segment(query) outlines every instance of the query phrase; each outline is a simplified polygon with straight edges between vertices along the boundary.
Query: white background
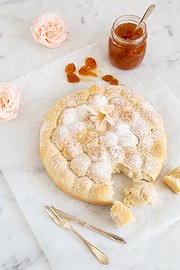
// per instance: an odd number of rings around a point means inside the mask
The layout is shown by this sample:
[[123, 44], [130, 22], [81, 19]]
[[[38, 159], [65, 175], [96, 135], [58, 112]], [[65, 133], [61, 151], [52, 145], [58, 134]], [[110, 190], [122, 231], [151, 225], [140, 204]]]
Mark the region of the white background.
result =
[[[140, 0], [113, 0], [73, 1], [53, 0], [0, 0], [0, 81], [6, 82], [41, 66], [76, 49], [92, 43], [97, 40], [97, 36], [101, 39], [107, 39], [111, 25], [115, 18], [123, 14], [131, 13], [141, 16], [145, 8], [152, 2]], [[36, 269], [43, 270], [50, 269], [48, 263], [41, 250], [26, 221], [22, 215], [8, 186], [5, 179], [0, 174], [0, 269], [4, 270], [15, 269]], [[157, 75], [161, 77], [176, 95], [180, 98], [179, 84], [180, 80], [179, 76], [180, 72], [180, 22], [179, 18], [180, 10], [180, 2], [177, 0], [168, 1], [164, 0], [162, 1], [154, 1], [156, 4], [156, 10], [148, 21], [148, 54], [146, 59]], [[179, 254], [180, 246], [178, 239], [180, 240], [180, 221], [142, 244], [130, 253], [123, 263], [121, 268], [130, 270], [137, 269], [150, 269], [161, 270], [172, 269], [174, 270], [179, 269]], [[54, 11], [62, 16], [68, 28], [69, 34], [68, 40], [60, 47], [54, 50], [48, 49], [34, 43], [29, 30], [32, 20], [45, 12], [50, 12]]]

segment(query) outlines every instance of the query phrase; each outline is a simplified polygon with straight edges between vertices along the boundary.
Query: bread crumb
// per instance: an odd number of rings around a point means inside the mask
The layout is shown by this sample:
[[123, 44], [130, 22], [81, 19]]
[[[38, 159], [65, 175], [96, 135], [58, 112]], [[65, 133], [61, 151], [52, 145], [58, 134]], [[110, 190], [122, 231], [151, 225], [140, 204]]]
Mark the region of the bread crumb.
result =
[[167, 175], [163, 177], [162, 181], [173, 191], [176, 193], [180, 194], [180, 167], [178, 168], [177, 168], [172, 171]]
[[133, 223], [136, 220], [133, 214], [129, 208], [124, 204], [117, 200], [111, 209], [111, 213], [110, 214], [115, 223], [117, 227], [119, 227]]

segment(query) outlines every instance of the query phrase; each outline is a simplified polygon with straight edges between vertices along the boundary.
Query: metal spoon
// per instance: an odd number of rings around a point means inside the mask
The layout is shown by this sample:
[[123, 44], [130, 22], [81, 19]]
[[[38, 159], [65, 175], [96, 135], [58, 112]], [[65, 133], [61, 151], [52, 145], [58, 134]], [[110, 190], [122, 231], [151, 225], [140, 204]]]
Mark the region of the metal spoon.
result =
[[137, 30], [141, 25], [150, 15], [154, 10], [155, 8], [155, 4], [153, 4], [149, 6], [145, 12], [142, 18], [139, 23], [133, 31], [131, 35], [134, 34], [135, 30], [136, 32]]

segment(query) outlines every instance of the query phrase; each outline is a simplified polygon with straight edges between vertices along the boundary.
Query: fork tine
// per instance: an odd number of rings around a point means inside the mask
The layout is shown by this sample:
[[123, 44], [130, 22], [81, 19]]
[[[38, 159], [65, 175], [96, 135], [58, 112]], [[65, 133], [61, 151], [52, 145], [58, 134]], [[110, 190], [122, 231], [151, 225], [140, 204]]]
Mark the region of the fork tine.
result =
[[53, 213], [55, 217], [56, 215], [56, 218], [60, 221], [62, 221], [64, 219], [62, 218], [57, 214], [53, 208], [54, 208], [53, 204], [52, 206], [49, 206], [49, 208]]
[[57, 217], [49, 206], [45, 206], [47, 212], [51, 218], [56, 224], [60, 222], [60, 219]]
[[53, 222], [55, 218], [56, 218], [54, 214], [50, 208], [49, 206], [45, 206], [45, 208], [47, 212], [49, 215], [53, 220]]

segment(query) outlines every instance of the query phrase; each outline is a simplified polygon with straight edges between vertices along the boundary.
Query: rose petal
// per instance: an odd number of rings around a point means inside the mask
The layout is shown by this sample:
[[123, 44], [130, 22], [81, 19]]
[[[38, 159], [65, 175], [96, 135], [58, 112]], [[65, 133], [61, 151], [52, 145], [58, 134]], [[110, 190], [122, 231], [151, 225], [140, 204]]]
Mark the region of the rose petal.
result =
[[36, 42], [41, 44], [49, 48], [55, 48], [61, 45], [61, 44], [67, 37], [67, 30], [61, 17], [54, 13], [45, 13], [33, 22], [31, 29], [32, 35]]
[[0, 122], [5, 122], [15, 118], [17, 116], [17, 112], [19, 108], [20, 96], [20, 94], [18, 88], [13, 84], [7, 84], [3, 83], [1, 84], [0, 85]]

